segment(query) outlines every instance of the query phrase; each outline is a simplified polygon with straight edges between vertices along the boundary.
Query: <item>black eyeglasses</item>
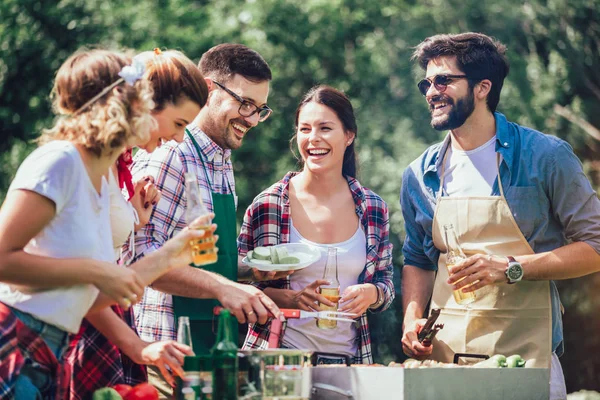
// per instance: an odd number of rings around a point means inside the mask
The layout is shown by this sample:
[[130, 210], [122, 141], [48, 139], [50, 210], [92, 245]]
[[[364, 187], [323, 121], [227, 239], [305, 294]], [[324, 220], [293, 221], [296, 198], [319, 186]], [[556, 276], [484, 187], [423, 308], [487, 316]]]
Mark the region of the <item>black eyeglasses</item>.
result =
[[258, 112], [259, 118], [259, 122], [263, 122], [271, 115], [272, 111], [267, 105], [260, 107], [249, 101], [244, 99], [220, 83], [213, 80], [214, 83], [233, 97], [239, 102], [241, 103], [238, 111], [241, 116], [245, 117], [249, 117]]
[[425, 96], [432, 84], [440, 92], [444, 92], [449, 84], [456, 79], [469, 78], [465, 75], [458, 75], [445, 74], [433, 76], [433, 79], [427, 78], [420, 81], [417, 85], [420, 92], [423, 96]]

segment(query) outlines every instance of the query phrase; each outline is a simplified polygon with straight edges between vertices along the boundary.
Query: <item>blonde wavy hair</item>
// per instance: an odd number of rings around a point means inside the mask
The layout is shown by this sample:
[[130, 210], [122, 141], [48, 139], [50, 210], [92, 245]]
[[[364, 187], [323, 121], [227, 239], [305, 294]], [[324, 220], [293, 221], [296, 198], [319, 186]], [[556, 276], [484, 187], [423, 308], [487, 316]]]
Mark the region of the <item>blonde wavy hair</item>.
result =
[[107, 87], [121, 79], [118, 74], [124, 66], [131, 64], [131, 57], [123, 53], [99, 49], [85, 50], [78, 51], [67, 59], [58, 70], [51, 95], [54, 111], [59, 116], [53, 128], [44, 131], [39, 140], [41, 144], [54, 140], [66, 140], [83, 146], [98, 157], [112, 154], [116, 151], [121, 152], [126, 148], [147, 143], [150, 139], [150, 132], [156, 128], [156, 122], [150, 114], [154, 107], [152, 85], [145, 79], [140, 79], [132, 86], [124, 82], [120, 83], [107, 93], [83, 109], [81, 107]]

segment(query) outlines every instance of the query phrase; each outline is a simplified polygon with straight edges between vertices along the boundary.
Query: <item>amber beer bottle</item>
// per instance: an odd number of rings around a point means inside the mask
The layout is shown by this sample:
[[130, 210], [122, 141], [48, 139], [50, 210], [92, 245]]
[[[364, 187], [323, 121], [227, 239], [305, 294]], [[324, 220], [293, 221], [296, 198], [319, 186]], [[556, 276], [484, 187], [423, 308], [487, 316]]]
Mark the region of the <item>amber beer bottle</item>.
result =
[[211, 354], [213, 361], [213, 372], [212, 383], [213, 387], [212, 400], [237, 400], [238, 364], [237, 354], [238, 350], [234, 337], [234, 333], [232, 329], [232, 317], [229, 310], [224, 309], [219, 313], [218, 322], [217, 341], [211, 350]]
[[[196, 266], [201, 266], [217, 262], [217, 254], [215, 244], [214, 236], [210, 229], [211, 222], [209, 221], [206, 226], [199, 227], [199, 229], [205, 229], [205, 235], [199, 239], [195, 239], [190, 242], [192, 250], [193, 264]], [[185, 213], [186, 224], [189, 224], [197, 218], [210, 212], [203, 203], [197, 180], [196, 175], [189, 172], [185, 174], [185, 186], [187, 203]]]
[[[325, 311], [338, 311], [338, 304], [340, 297], [340, 285], [338, 277], [337, 252], [337, 248], [333, 247], [328, 247], [328, 254], [323, 275], [323, 279], [329, 281], [330, 284], [320, 286], [320, 294], [335, 304], [336, 305], [332, 307], [319, 303], [320, 310]], [[321, 319], [317, 319], [317, 327], [323, 329], [333, 329], [337, 327], [337, 321]]]
[[[446, 265], [448, 269], [452, 266], [467, 258], [461, 247], [455, 230], [452, 224], [444, 224], [445, 242], [447, 250], [446, 257]], [[453, 295], [456, 302], [461, 305], [466, 305], [472, 303], [476, 298], [475, 292], [463, 292], [461, 287], [461, 289], [453, 291]]]

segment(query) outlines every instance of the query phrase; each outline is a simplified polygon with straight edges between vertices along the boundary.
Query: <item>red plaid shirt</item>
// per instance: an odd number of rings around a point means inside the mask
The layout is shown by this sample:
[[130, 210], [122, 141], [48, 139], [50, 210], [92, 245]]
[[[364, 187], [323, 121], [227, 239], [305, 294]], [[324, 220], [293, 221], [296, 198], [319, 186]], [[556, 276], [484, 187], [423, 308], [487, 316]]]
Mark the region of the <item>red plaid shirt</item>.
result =
[[[91, 398], [95, 390], [107, 386], [111, 387], [117, 384], [128, 384], [133, 386], [139, 383], [147, 382], [147, 376], [146, 367], [135, 363], [123, 353], [111, 342], [86, 320], [84, 320], [78, 334], [72, 336], [66, 358], [72, 369], [69, 400], [83, 400]], [[113, 311], [126, 322], [135, 332], [135, 323], [132, 311], [126, 311], [117, 306], [112, 306]]]
[[56, 357], [41, 336], [29, 328], [4, 304], [0, 302], [0, 399], [13, 399], [15, 395], [14, 391], [17, 377], [25, 364], [30, 364], [50, 375], [55, 377], [53, 384], [41, 393], [44, 399], [56, 399], [60, 400], [68, 398], [68, 378], [70, 371], [66, 363], [59, 363]]
[[[383, 290], [385, 300], [381, 307], [372, 312], [381, 312], [389, 307], [395, 296], [393, 281], [392, 245], [389, 241], [389, 217], [387, 205], [379, 196], [370, 190], [361, 186], [356, 179], [348, 177], [348, 183], [356, 206], [355, 210], [366, 234], [366, 249], [367, 261], [359, 279], [359, 283], [373, 283]], [[238, 240], [238, 252], [242, 256], [257, 246], [268, 246], [289, 242], [290, 228], [289, 181], [298, 172], [290, 172], [281, 180], [257, 196], [246, 212]], [[367, 313], [360, 317], [358, 332], [359, 338], [358, 352], [354, 362], [368, 364], [373, 363], [370, 334], [368, 324]], [[270, 324], [266, 325], [251, 324], [244, 346], [245, 349], [267, 349]], [[290, 285], [289, 278], [276, 281], [262, 282], [255, 285], [260, 288], [271, 287], [289, 289]]]

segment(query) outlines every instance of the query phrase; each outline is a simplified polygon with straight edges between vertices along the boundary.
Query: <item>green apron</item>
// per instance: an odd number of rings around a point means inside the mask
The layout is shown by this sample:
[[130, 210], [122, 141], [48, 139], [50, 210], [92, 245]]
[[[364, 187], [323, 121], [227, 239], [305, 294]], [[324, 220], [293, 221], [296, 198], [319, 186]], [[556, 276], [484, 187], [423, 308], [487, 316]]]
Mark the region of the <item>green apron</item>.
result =
[[[211, 190], [213, 209], [215, 216], [213, 223], [217, 224], [216, 234], [220, 236], [217, 243], [218, 251], [218, 262], [201, 267], [205, 270], [217, 273], [233, 281], [237, 281], [237, 262], [238, 256], [237, 252], [236, 213], [233, 191], [229, 194], [222, 194], [214, 193], [211, 184], [200, 147], [190, 132], [186, 130], [186, 133], [195, 147], [207, 178], [208, 183]], [[173, 296], [173, 305], [176, 325], [179, 316], [188, 316], [190, 320], [191, 333], [194, 352], [198, 355], [207, 354], [215, 342], [217, 322], [213, 314], [213, 308], [221, 304], [215, 299], [200, 299], [177, 296]], [[232, 331], [237, 332], [237, 322], [234, 318], [232, 322]], [[190, 266], [196, 267], [191, 263]]]

